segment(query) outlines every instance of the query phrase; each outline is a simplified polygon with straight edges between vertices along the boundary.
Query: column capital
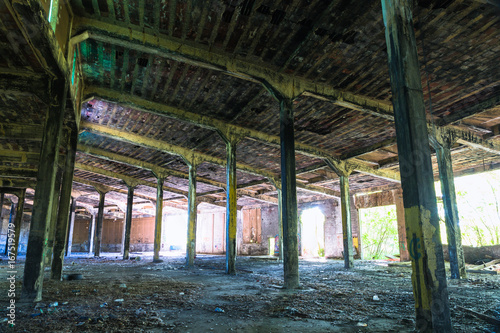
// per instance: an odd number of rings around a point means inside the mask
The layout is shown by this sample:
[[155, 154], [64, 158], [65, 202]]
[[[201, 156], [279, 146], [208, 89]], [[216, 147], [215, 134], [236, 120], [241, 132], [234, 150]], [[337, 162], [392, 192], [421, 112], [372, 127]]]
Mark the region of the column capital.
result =
[[324, 159], [324, 160], [329, 167], [340, 177], [342, 176], [347, 177], [354, 171], [355, 167], [352, 165], [347, 163], [346, 161], [337, 160], [328, 157]]
[[236, 146], [243, 138], [245, 136], [244, 133], [239, 133], [224, 126], [218, 126], [216, 130], [219, 135], [227, 145]]

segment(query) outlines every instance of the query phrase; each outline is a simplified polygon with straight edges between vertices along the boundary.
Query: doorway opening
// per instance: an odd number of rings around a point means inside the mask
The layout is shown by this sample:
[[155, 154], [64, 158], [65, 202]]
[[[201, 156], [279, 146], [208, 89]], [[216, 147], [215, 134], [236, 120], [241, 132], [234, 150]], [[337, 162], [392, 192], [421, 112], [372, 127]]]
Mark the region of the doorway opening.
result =
[[325, 257], [325, 243], [324, 230], [325, 216], [319, 208], [315, 207], [310, 209], [304, 210], [301, 216], [301, 252], [303, 257]]

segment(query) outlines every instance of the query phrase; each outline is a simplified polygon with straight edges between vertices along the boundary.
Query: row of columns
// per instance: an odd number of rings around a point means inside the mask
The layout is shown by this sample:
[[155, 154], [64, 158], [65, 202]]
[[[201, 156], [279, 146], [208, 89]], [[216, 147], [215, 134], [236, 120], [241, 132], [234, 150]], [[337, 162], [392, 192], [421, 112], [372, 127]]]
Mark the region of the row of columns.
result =
[[[410, 2], [403, 0], [382, 0], [395, 119], [404, 202], [407, 236], [413, 268], [412, 278], [418, 330], [451, 332], [451, 326], [444, 264], [439, 232], [439, 221], [433, 184], [433, 176], [419, 68]], [[55, 202], [59, 201], [59, 207], [68, 206], [68, 194], [62, 202], [56, 198], [57, 169], [61, 131], [67, 91], [67, 82], [55, 80], [52, 89], [52, 101], [46, 122], [36, 188], [32, 222], [30, 230], [23, 285], [23, 297], [32, 300], [40, 300], [43, 281], [44, 258], [47, 254], [47, 244], [50, 240], [50, 221]], [[284, 288], [297, 288], [299, 284], [298, 262], [296, 178], [294, 137], [293, 94], [273, 91], [280, 104], [281, 171], [280, 210], [283, 239]], [[236, 197], [236, 141], [226, 137], [227, 157], [227, 230], [226, 271], [231, 274], [235, 273]], [[194, 263], [196, 236], [196, 161], [189, 161], [188, 236], [186, 263], [191, 267]], [[352, 237], [350, 233], [348, 171], [334, 165], [334, 170], [339, 174], [341, 182], [341, 201], [343, 217], [345, 267], [352, 267]], [[159, 239], [161, 235], [162, 186], [164, 178], [160, 176], [158, 180], [157, 219], [155, 226], [155, 243], [154, 260], [159, 260]], [[99, 255], [105, 192], [101, 192], [95, 238], [95, 254]], [[56, 227], [56, 235], [66, 234], [61, 228]], [[61, 245], [57, 242], [55, 247], [58, 253]], [[63, 179], [63, 189], [67, 181]], [[125, 233], [131, 228], [127, 225]]]

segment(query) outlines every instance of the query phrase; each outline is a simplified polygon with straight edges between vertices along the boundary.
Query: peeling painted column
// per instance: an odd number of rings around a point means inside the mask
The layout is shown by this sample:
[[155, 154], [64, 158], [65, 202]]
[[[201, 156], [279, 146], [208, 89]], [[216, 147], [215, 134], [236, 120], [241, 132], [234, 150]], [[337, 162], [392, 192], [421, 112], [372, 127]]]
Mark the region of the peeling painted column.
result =
[[[72, 198], [71, 196], [75, 161], [76, 155], [76, 150], [78, 139], [77, 130], [71, 131], [64, 168], [59, 206], [59, 209], [55, 231], [53, 254], [51, 273], [51, 278], [55, 280], [61, 280], [63, 267], [64, 255], [66, 243], [66, 239], [68, 236], [68, 227], [70, 215], [71, 202]], [[70, 230], [70, 236], [72, 236], [72, 232]]]
[[196, 236], [197, 214], [196, 189], [197, 163], [190, 162], [192, 163], [188, 163], [189, 169], [189, 179], [188, 202], [188, 226], [187, 235], [186, 258], [186, 267], [193, 267], [196, 253]]
[[445, 220], [447, 235], [448, 249], [450, 260], [450, 270], [452, 279], [467, 278], [464, 255], [463, 251], [459, 221], [458, 209], [457, 204], [451, 153], [450, 149], [453, 143], [445, 138], [439, 138], [433, 145], [436, 151], [437, 158], [439, 169], [439, 174], [441, 186], [445, 215]]
[[235, 266], [236, 258], [236, 244], [237, 222], [237, 191], [236, 156], [236, 148], [240, 138], [230, 133], [221, 133], [220, 134], [226, 144], [226, 154], [227, 158], [226, 175], [226, 274], [235, 274], [236, 272]]
[[103, 224], [104, 214], [105, 196], [107, 192], [102, 191], [98, 189], [99, 197], [99, 202], [97, 218], [96, 225], [96, 229], [94, 241], [94, 257], [99, 257], [101, 248], [102, 236]]
[[404, 207], [402, 190], [400, 189], [398, 190], [392, 190], [395, 205], [396, 205], [397, 224], [398, 232], [398, 237], [400, 258], [400, 262], [409, 261], [410, 259], [407, 242], [406, 231], [406, 226], [404, 212]]
[[343, 240], [343, 246], [344, 268], [351, 268], [354, 266], [353, 251], [352, 228], [351, 221], [350, 206], [349, 183], [349, 174], [342, 174], [340, 177], [341, 205], [342, 222]]
[[51, 92], [52, 90], [51, 102], [46, 119], [38, 170], [38, 173], [28, 242], [21, 298], [25, 301], [40, 301], [42, 297], [43, 279], [45, 255], [48, 234], [50, 225], [52, 202], [54, 196], [55, 184], [59, 154], [59, 147], [61, 136], [67, 93], [67, 84], [62, 80], [53, 80]]
[[[15, 214], [15, 205], [13, 201], [11, 204], [9, 219], [8, 224], [12, 224]], [[5, 244], [5, 246], [4, 255], [8, 255], [9, 249], [9, 237], [6, 237]]]
[[294, 126], [294, 118], [291, 98], [280, 98], [280, 129], [281, 151], [281, 180], [282, 196], [281, 200], [282, 206], [283, 248], [284, 284], [284, 288], [289, 289], [294, 289], [299, 287], [298, 243], [298, 219], [297, 206], [296, 183], [295, 149]]
[[[89, 224], [89, 246], [88, 251], [90, 255], [94, 250], [94, 243], [96, 220], [96, 216], [94, 212], [91, 212], [91, 220]], [[68, 243], [68, 245], [68, 250], [70, 247]], [[70, 255], [70, 252], [68, 252], [69, 254], [67, 255]]]
[[24, 211], [25, 198], [26, 194], [26, 189], [22, 189], [18, 195], [18, 202], [16, 212], [15, 220], [14, 243], [15, 249], [14, 254], [15, 252], [15, 257], [17, 260], [17, 256], [19, 248], [19, 242], [22, 224]]
[[156, 210], [155, 221], [154, 244], [154, 251], [153, 262], [158, 263], [163, 261], [160, 259], [161, 241], [162, 228], [163, 206], [163, 186], [165, 178], [161, 176], [157, 176], [157, 187]]
[[132, 218], [133, 199], [134, 191], [135, 186], [126, 185], [128, 186], [127, 200], [127, 204], [126, 217], [123, 238], [123, 260], [125, 260], [129, 259], [130, 238]]
[[386, 28], [386, 39], [389, 61], [389, 66], [398, 150], [408, 242], [413, 271], [412, 280], [416, 314], [416, 329], [421, 332], [452, 332], [445, 270], [440, 235], [439, 218], [437, 208], [424, 103], [411, 7], [413, 2], [402, 0], [382, 0], [383, 17]]
[[[56, 181], [53, 200], [52, 199], [51, 217], [49, 231], [48, 236], [48, 240], [46, 248], [45, 261], [45, 265], [51, 266], [52, 260], [53, 250], [55, 238], [56, 228], [58, 216], [59, 205], [62, 180], [63, 170], [59, 166], [57, 173]], [[62, 157], [59, 158], [62, 160]]]
[[[72, 244], [74, 229], [75, 218], [76, 212], [76, 202], [77, 198], [72, 197], [69, 215], [68, 228], [67, 227], [68, 234], [67, 232], [66, 249], [66, 256], [70, 256], [72, 252]], [[93, 245], [93, 237], [89, 237], [92, 242]], [[92, 231], [92, 235], [95, 226], [94, 224]], [[88, 252], [91, 253], [91, 251]]]

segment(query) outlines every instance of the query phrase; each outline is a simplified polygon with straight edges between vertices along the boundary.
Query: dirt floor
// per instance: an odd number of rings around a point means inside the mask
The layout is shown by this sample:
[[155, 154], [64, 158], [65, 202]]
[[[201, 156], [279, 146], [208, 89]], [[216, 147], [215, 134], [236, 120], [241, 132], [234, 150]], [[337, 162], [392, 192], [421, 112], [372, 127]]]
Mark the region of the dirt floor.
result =
[[[154, 264], [150, 255], [133, 255], [137, 260], [123, 261], [113, 255], [98, 259], [74, 256], [66, 259], [65, 273], [81, 273], [84, 279], [58, 282], [48, 280], [50, 271], [46, 270], [43, 301], [37, 304], [16, 304], [15, 328], [10, 328], [5, 320], [0, 325], [0, 332], [249, 332], [410, 332], [414, 330], [414, 305], [410, 280], [411, 268], [404, 266], [388, 266], [388, 261], [355, 261], [355, 269], [345, 270], [341, 260], [300, 260], [300, 273], [301, 289], [293, 291], [282, 290], [283, 276], [282, 265], [274, 259], [263, 257], [237, 257], [237, 275], [229, 276], [224, 273], [225, 260], [223, 256], [197, 255], [195, 269], [185, 269], [183, 255], [164, 257], [164, 263]], [[468, 280], [456, 281], [448, 280], [452, 318], [456, 332], [500, 332], [500, 328], [489, 324], [460, 308], [466, 308], [500, 319], [500, 275], [471, 274]], [[0, 321], [8, 315], [4, 305], [8, 304], [7, 262], [4, 258], [0, 263]], [[17, 265], [16, 292], [21, 290], [23, 262]]]

